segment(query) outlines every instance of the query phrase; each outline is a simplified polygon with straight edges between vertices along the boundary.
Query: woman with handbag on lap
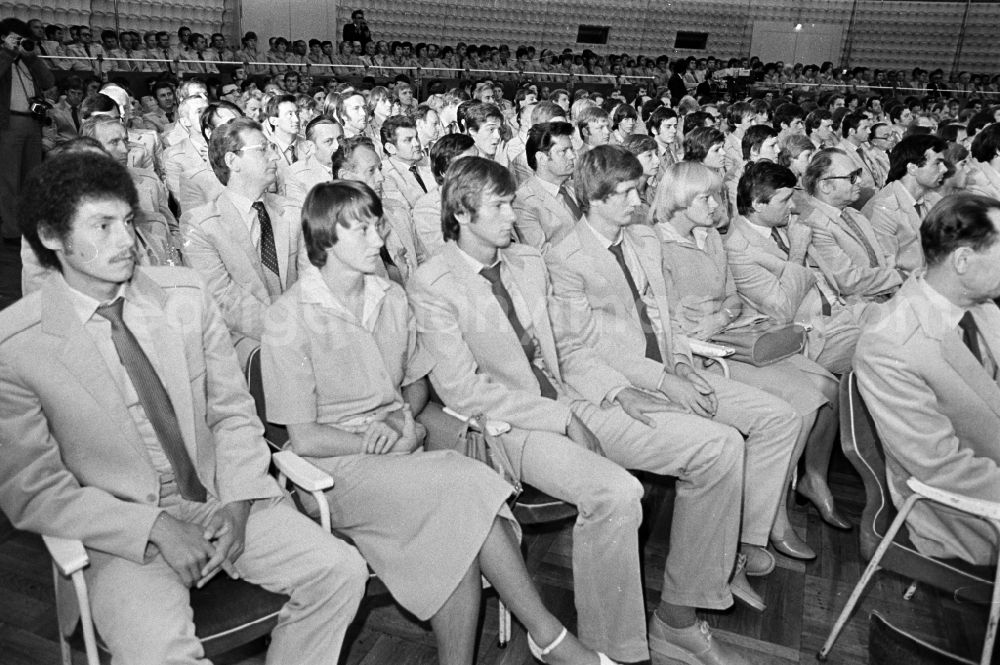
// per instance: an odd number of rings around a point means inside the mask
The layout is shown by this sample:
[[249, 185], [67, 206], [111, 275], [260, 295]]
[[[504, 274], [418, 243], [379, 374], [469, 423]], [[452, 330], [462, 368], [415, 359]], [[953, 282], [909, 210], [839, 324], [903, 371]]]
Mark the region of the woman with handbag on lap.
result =
[[549, 663], [609, 665], [611, 660], [587, 649], [546, 610], [527, 573], [518, 546], [517, 526], [505, 503], [513, 490], [490, 467], [453, 451], [422, 452], [425, 429], [414, 420], [427, 405], [430, 359], [417, 344], [415, 324], [403, 289], [378, 275], [382, 244], [382, 205], [375, 193], [364, 183], [340, 180], [315, 186], [304, 201], [302, 226], [309, 262], [296, 283], [267, 310], [261, 357], [269, 421], [287, 425], [291, 449], [334, 476], [334, 487], [326, 492], [335, 530], [350, 538], [398, 602], [420, 620], [429, 620], [436, 636], [440, 663], [472, 665], [474, 654], [482, 573], [529, 631], [529, 645]]
[[[829, 496], [826, 474], [837, 425], [835, 412], [829, 405], [838, 398], [836, 377], [801, 354], [805, 331], [799, 326], [779, 326], [760, 317], [742, 315], [742, 301], [736, 290], [720, 235], [714, 228], [718, 193], [723, 187], [722, 179], [715, 170], [696, 162], [681, 162], [668, 167], [662, 175], [651, 212], [662, 244], [664, 274], [670, 291], [671, 311], [683, 331], [692, 339], [715, 341], [741, 349], [745, 354], [729, 362], [733, 379], [764, 390], [789, 402], [803, 420], [802, 433], [792, 457], [794, 465], [805, 449], [805, 474], [798, 485], [811, 496]], [[776, 550], [793, 558], [810, 559], [816, 555], [792, 530], [785, 510], [779, 510], [773, 529], [771, 541]], [[832, 508], [826, 512], [833, 517], [833, 525], [842, 528], [850, 526]]]

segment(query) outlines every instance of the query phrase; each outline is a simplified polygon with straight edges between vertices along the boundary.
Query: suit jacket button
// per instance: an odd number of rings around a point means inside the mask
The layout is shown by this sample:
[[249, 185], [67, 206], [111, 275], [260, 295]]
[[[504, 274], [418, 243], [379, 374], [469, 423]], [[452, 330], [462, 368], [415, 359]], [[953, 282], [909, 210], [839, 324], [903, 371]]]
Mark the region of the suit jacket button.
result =
[[155, 503], [157, 500], [157, 498], [155, 494], [151, 494], [147, 495], [146, 500], [151, 503]]

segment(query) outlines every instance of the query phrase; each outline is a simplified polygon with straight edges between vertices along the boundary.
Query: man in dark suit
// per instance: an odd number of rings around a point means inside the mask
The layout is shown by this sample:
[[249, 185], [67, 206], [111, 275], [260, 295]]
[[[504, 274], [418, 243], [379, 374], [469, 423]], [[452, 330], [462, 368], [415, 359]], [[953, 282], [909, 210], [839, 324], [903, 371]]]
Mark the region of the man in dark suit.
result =
[[352, 22], [344, 25], [342, 34], [344, 42], [360, 42], [362, 46], [362, 53], [368, 42], [372, 41], [369, 28], [366, 22], [363, 10], [357, 9], [352, 12]]

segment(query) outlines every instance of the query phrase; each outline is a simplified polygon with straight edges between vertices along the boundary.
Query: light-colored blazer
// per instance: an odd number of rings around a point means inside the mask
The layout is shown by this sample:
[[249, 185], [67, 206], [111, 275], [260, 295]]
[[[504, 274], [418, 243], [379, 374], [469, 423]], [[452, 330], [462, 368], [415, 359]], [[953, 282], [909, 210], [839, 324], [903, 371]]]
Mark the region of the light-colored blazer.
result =
[[[259, 251], [254, 245], [243, 218], [227, 196], [221, 195], [218, 199], [194, 211], [182, 225], [185, 264], [195, 269], [200, 273], [219, 306], [242, 364], [246, 363], [251, 351], [259, 345], [264, 313], [279, 294], [269, 292]], [[300, 208], [285, 198], [266, 193], [263, 199], [272, 223], [283, 292], [297, 280], [297, 258], [302, 247]]]
[[865, 157], [864, 161], [858, 153], [858, 148], [845, 139], [835, 147], [846, 153], [856, 168], [862, 168], [860, 184], [861, 191], [857, 200], [850, 205], [859, 211], [876, 192], [880, 186], [876, 178], [877, 168], [866, 151], [860, 147]]
[[970, 176], [967, 185], [967, 189], [972, 193], [979, 194], [993, 198], [1000, 199], [1000, 174], [990, 164], [976, 161], [976, 168]]
[[599, 243], [593, 232], [581, 224], [576, 225], [561, 241], [552, 246], [545, 256], [554, 292], [552, 319], [556, 336], [577, 334], [586, 348], [594, 349], [606, 363], [625, 376], [635, 386], [656, 391], [665, 368], [671, 372], [678, 361], [691, 365], [691, 354], [687, 339], [672, 323], [668, 301], [668, 288], [664, 278], [660, 240], [653, 228], [636, 224], [626, 227], [626, 241], [633, 248], [647, 277], [649, 292], [654, 300], [664, 331], [657, 336], [663, 364], [645, 357], [646, 342], [629, 286], [621, 269], [611, 253]]
[[181, 210], [181, 222], [185, 221], [193, 211], [217, 199], [226, 188], [218, 179], [210, 165], [204, 162], [198, 166], [183, 173], [180, 182], [180, 188], [177, 200]]
[[[389, 157], [382, 160], [383, 190], [383, 200], [391, 199], [411, 210], [419, 198], [426, 194], [406, 166]], [[437, 190], [438, 186], [429, 167], [418, 163], [417, 170], [426, 187], [428, 192]]]
[[559, 401], [542, 398], [538, 383], [517, 338], [488, 281], [475, 272], [453, 241], [448, 243], [418, 269], [406, 287], [417, 319], [419, 343], [430, 352], [435, 362], [430, 379], [444, 403], [462, 414], [484, 414], [525, 430], [541, 430], [564, 433], [571, 413], [567, 400], [585, 398], [599, 404], [610, 391], [627, 385], [627, 379], [606, 365], [574, 335], [555, 338], [549, 316], [550, 286], [542, 257], [536, 249], [516, 244], [500, 251], [500, 260], [508, 267], [517, 288], [531, 311], [531, 321], [520, 321], [534, 329], [541, 358], [560, 396]]
[[547, 192], [537, 176], [531, 176], [517, 189], [513, 207], [516, 214], [515, 230], [521, 242], [541, 250], [546, 244], [558, 242], [576, 223], [572, 213], [563, 201]]
[[422, 246], [425, 256], [421, 258], [421, 262], [439, 251], [444, 244], [441, 216], [441, 191], [437, 189], [424, 195], [419, 198], [413, 208], [412, 217], [416, 237]]
[[[1000, 501], [1000, 388], [965, 346], [958, 328], [949, 328], [916, 279], [911, 277], [892, 300], [871, 310], [856, 349], [855, 364], [860, 390], [871, 412], [886, 452], [887, 475], [894, 502], [899, 506], [911, 494], [904, 481], [911, 475], [932, 486], [988, 501]], [[977, 564], [996, 562], [996, 535], [988, 524], [919, 502], [907, 521], [911, 537], [918, 550], [935, 556], [958, 557]], [[971, 310], [986, 344], [995, 358], [1000, 358], [1000, 311], [992, 302], [979, 305]]]
[[287, 168], [283, 184], [282, 194], [299, 205], [303, 205], [306, 197], [309, 192], [315, 185], [332, 180], [330, 166], [324, 166], [316, 160], [313, 154], [307, 158], [299, 161]]
[[171, 195], [179, 202], [181, 198], [181, 180], [185, 173], [196, 171], [207, 165], [206, 160], [202, 158], [201, 154], [190, 138], [186, 137], [168, 147], [162, 152], [162, 165], [165, 183]]
[[876, 254], [876, 267], [871, 267], [869, 257], [864, 245], [838, 216], [833, 218], [829, 207], [817, 201], [812, 211], [806, 218], [799, 218], [812, 229], [812, 237], [808, 251], [809, 258], [818, 268], [831, 286], [847, 301], [869, 299], [890, 294], [902, 283], [902, 277], [894, 266], [894, 257], [887, 254], [882, 248], [868, 219], [852, 208], [847, 208], [843, 211], [855, 221]]
[[[921, 218], [914, 206], [913, 197], [903, 190], [903, 184], [897, 180], [887, 185], [868, 201], [861, 211], [870, 221], [876, 236], [883, 251], [894, 258], [895, 267], [910, 273], [923, 268], [925, 263], [920, 237]], [[929, 203], [925, 203], [925, 215], [929, 208]]]
[[[22, 299], [0, 314], [0, 438], [4, 443], [4, 463], [0, 467], [0, 506], [16, 527], [37, 533], [82, 540], [87, 547], [144, 563], [150, 530], [159, 513], [160, 484], [141, 437], [103, 357], [76, 313], [68, 287], [60, 275], [53, 273], [40, 291]], [[125, 321], [142, 320], [147, 335], [136, 334], [157, 370], [177, 415], [184, 444], [209, 495], [223, 502], [280, 496], [280, 488], [267, 474], [269, 459], [260, 424], [217, 308], [196, 274], [179, 268], [138, 269], [126, 289]]]

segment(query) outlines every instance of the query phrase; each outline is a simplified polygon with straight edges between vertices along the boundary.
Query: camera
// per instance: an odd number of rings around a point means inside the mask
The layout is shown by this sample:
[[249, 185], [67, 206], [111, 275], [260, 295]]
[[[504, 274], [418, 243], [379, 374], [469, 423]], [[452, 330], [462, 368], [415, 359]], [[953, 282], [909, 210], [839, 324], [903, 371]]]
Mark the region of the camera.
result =
[[29, 111], [36, 119], [44, 121], [47, 117], [47, 111], [54, 107], [43, 97], [35, 96], [28, 100]]
[[25, 51], [33, 51], [35, 46], [34, 40], [26, 38], [22, 38], [20, 42], [20, 47]]

